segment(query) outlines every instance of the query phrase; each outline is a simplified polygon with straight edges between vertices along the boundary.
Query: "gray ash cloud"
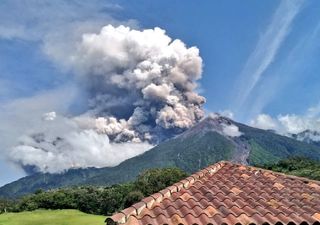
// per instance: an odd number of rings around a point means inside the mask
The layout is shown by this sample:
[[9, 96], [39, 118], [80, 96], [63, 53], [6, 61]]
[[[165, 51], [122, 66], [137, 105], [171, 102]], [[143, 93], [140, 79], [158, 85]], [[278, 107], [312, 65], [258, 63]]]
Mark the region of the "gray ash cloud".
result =
[[137, 30], [128, 27], [107, 25], [98, 33], [85, 33], [80, 40], [69, 43], [68, 51], [63, 51], [63, 45], [45, 45], [44, 49], [47, 55], [59, 66], [73, 74], [78, 89], [86, 93], [80, 97], [86, 96], [88, 104], [86, 111], [80, 115], [72, 116], [60, 115], [54, 112], [46, 113], [33, 129], [19, 138], [19, 143], [14, 146], [10, 152], [10, 159], [27, 168], [35, 168], [39, 171], [46, 172], [60, 172], [73, 167], [94, 167], [114, 166], [126, 159], [142, 153], [161, 141], [180, 133], [194, 125], [204, 117], [202, 106], [205, 102], [205, 98], [197, 93], [197, 81], [201, 78], [202, 70], [202, 61], [197, 47], [188, 47], [180, 40], [173, 40], [160, 28]]
[[106, 134], [116, 142], [139, 141], [158, 142], [160, 138], [183, 131], [193, 125], [205, 115], [202, 108], [205, 98], [196, 93], [197, 81], [201, 78], [202, 68], [202, 60], [196, 47], [187, 48], [181, 40], [173, 40], [165, 34], [164, 30], [157, 28], [139, 31], [123, 26], [115, 27], [108, 25], [98, 33], [85, 34], [73, 53], [63, 58], [63, 62], [75, 72], [78, 81], [89, 91], [90, 110], [87, 115], [95, 119], [95, 126], [98, 131]]

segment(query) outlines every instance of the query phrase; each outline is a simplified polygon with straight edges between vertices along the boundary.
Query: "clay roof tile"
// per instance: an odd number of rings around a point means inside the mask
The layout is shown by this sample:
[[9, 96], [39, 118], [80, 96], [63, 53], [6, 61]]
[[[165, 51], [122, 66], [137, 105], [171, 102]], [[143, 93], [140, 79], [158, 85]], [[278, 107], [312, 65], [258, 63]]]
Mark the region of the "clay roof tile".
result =
[[107, 224], [140, 225], [144, 224], [161, 225], [167, 224], [168, 225], [218, 225], [271, 224], [315, 224], [320, 222], [320, 182], [314, 181], [307, 179], [290, 176], [258, 168], [235, 164], [223, 161], [210, 166], [163, 190], [148, 197], [128, 208], [114, 215], [106, 220]]

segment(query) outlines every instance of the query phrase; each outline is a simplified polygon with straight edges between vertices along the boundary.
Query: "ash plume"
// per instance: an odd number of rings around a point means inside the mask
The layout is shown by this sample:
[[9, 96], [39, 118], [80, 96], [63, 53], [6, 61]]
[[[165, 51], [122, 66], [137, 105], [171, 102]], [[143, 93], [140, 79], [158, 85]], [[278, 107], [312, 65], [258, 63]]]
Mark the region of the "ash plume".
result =
[[71, 71], [78, 89], [85, 93], [87, 105], [85, 112], [78, 115], [60, 115], [55, 112], [45, 112], [35, 128], [19, 138], [19, 143], [14, 146], [9, 155], [12, 160], [27, 168], [33, 167], [42, 172], [60, 172], [73, 167], [92, 167], [115, 166], [124, 160], [147, 151], [154, 145], [187, 129], [203, 118], [204, 114], [202, 107], [206, 99], [197, 93], [197, 80], [201, 79], [202, 67], [202, 60], [196, 47], [187, 47], [180, 39], [173, 40], [160, 28], [137, 30], [122, 26], [116, 27], [109, 25], [102, 28], [99, 33], [87, 33], [82, 35], [82, 39], [75, 43], [70, 43], [72, 51], [59, 51], [59, 46], [45, 46], [46, 54], [59, 66], [66, 70]]
[[86, 113], [90, 117], [95, 118], [94, 125], [99, 132], [108, 135], [112, 141], [119, 142], [133, 141], [138, 142], [145, 141], [156, 143], [164, 138], [187, 129], [201, 119], [204, 115], [202, 108], [205, 98], [196, 93], [197, 84], [196, 80], [201, 79], [202, 67], [202, 60], [196, 47], [187, 48], [181, 40], [173, 40], [160, 28], [149, 29], [141, 31], [122, 26], [115, 27], [109, 25], [103, 27], [99, 34], [91, 33], [83, 35], [81, 42], [77, 44], [75, 52], [61, 59], [76, 74], [76, 78], [89, 94], [89, 102], [90, 110]]

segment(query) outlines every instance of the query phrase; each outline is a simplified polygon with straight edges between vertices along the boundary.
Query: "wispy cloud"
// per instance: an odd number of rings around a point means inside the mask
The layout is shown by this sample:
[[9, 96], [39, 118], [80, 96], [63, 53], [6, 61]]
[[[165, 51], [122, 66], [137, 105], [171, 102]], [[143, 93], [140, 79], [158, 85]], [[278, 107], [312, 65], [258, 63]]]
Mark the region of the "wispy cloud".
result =
[[35, 41], [44, 39], [56, 32], [66, 29], [69, 33], [71, 28], [90, 30], [96, 30], [107, 23], [116, 23], [117, 21], [110, 16], [111, 12], [122, 10], [120, 6], [116, 4], [112, 4], [105, 1], [98, 0], [86, 1], [77, 0], [71, 1], [58, 0], [54, 1], [46, 0], [18, 0], [20, 1], [2, 0], [0, 6], [0, 18], [1, 22], [0, 27], [0, 39], [11, 39], [15, 38]]
[[260, 37], [255, 48], [249, 57], [243, 69], [240, 74], [240, 78], [236, 85], [238, 86], [238, 91], [237, 96], [239, 96], [235, 99], [234, 108], [235, 112], [241, 111], [241, 107], [245, 104], [249, 97], [263, 75], [272, 63], [281, 47], [282, 44], [290, 32], [292, 24], [296, 16], [302, 8], [303, 2], [302, 0], [296, 0], [292, 1], [286, 0], [281, 2], [276, 11], [272, 17], [271, 21], [266, 30]]
[[[288, 92], [292, 91], [292, 85], [298, 81], [305, 82], [310, 79], [309, 74], [305, 72], [315, 65], [309, 63], [315, 60], [319, 52], [320, 46], [318, 42], [320, 35], [320, 22], [315, 27], [311, 27], [308, 31], [304, 31], [303, 35], [291, 50], [287, 53], [285, 58], [281, 60], [281, 62], [278, 67], [273, 70], [272, 75], [263, 81], [263, 85], [257, 86], [255, 92], [253, 99], [250, 100], [250, 107], [246, 111], [246, 118], [251, 118], [263, 113], [265, 107], [278, 97], [280, 93], [285, 91]], [[320, 113], [320, 104], [319, 104], [307, 110], [314, 114]]]

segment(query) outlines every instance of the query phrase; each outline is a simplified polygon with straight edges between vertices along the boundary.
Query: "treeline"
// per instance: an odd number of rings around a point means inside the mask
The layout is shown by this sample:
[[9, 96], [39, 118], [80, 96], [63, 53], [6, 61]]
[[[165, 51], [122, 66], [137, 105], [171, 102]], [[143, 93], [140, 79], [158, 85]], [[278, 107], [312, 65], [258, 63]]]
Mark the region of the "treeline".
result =
[[151, 169], [146, 171], [139, 175], [135, 181], [133, 182], [105, 187], [93, 187], [95, 186], [79, 187], [65, 188], [47, 191], [38, 190], [34, 194], [28, 195], [16, 200], [8, 200], [4, 199], [0, 200], [0, 212], [13, 212], [30, 211], [38, 209], [77, 209], [85, 213], [104, 215], [110, 215], [117, 211], [130, 206], [136, 202], [140, 201], [144, 196], [148, 196], [165, 188], [179, 181], [187, 176], [187, 174], [181, 170], [176, 168], [166, 168], [164, 169]]
[[315, 180], [320, 180], [320, 162], [315, 160], [308, 159], [301, 157], [293, 157], [288, 159], [282, 160], [274, 164], [260, 166], [266, 169], [272, 170], [274, 171], [297, 176], [304, 177]]

